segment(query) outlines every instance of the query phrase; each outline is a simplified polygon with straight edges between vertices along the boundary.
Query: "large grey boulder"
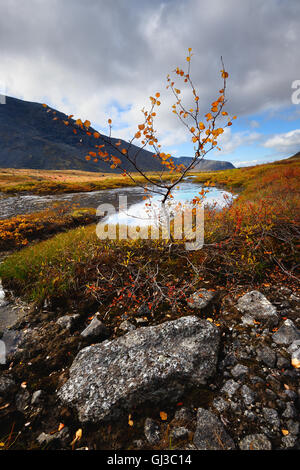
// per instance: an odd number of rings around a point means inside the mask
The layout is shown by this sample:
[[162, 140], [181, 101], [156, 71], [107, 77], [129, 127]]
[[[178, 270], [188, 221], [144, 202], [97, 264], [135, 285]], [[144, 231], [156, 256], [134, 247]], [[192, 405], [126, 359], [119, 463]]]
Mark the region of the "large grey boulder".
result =
[[199, 408], [197, 412], [197, 424], [193, 442], [198, 450], [231, 450], [235, 449], [235, 445], [231, 437], [229, 436], [220, 420], [211, 412], [203, 408]]
[[218, 328], [209, 322], [193, 316], [188, 316], [156, 326], [142, 327], [114, 340], [107, 340], [99, 344], [85, 348], [79, 352], [70, 369], [70, 378], [57, 393], [63, 403], [76, 409], [81, 422], [96, 422], [117, 417], [124, 411], [129, 412], [146, 402], [156, 404], [163, 400], [176, 401], [189, 386], [205, 384], [210, 377], [215, 374], [220, 336]]
[[277, 325], [279, 320], [276, 309], [260, 291], [253, 291], [249, 292], [238, 299], [237, 305], [237, 309], [248, 317], [251, 317], [268, 325], [271, 326]]

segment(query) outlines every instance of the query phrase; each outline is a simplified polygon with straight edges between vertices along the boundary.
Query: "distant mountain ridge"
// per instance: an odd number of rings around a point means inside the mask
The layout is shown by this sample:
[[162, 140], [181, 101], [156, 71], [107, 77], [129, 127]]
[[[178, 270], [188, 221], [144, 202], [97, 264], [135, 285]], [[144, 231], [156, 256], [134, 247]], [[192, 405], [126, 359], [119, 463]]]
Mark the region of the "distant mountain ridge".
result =
[[[84, 160], [89, 151], [95, 150], [94, 146], [95, 142], [94, 138], [79, 130], [76, 136], [69, 127], [62, 124], [61, 120], [66, 120], [67, 116], [63, 113], [56, 111], [57, 120], [53, 120], [53, 113], [47, 113], [42, 104], [25, 101], [11, 97], [6, 97], [6, 104], [0, 105], [0, 168], [16, 168], [35, 169], [56, 170], [73, 169], [89, 171], [117, 172], [121, 170], [113, 170], [101, 159], [96, 163]], [[165, 169], [151, 152], [139, 148], [133, 145], [130, 152], [132, 156], [139, 150], [137, 160], [139, 167], [146, 171], [158, 171]], [[208, 160], [202, 160], [197, 166], [196, 170], [216, 170], [234, 167], [228, 162]], [[115, 149], [103, 141], [100, 136], [96, 144], [105, 144], [103, 150], [116, 155]], [[133, 166], [123, 157], [122, 166], [127, 170], [133, 170]], [[191, 157], [180, 157], [175, 161], [186, 164], [191, 161]], [[121, 141], [121, 148], [127, 148], [128, 142], [112, 138], [112, 142]]]
[[[233, 164], [229, 162], [225, 161], [212, 160], [206, 159], [204, 159], [199, 161], [193, 170], [194, 171], [217, 171], [222, 170], [231, 169], [235, 168]], [[185, 165], [186, 165], [191, 161], [191, 157], [180, 157], [175, 160], [179, 162]]]

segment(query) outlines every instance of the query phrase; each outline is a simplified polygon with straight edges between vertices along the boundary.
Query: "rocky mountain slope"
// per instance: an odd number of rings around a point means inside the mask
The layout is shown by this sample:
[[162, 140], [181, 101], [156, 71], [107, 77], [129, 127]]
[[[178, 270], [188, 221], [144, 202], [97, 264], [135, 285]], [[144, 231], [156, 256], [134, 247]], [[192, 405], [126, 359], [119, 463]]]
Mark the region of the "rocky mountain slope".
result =
[[[10, 97], [6, 97], [6, 104], [0, 106], [0, 168], [24, 168], [54, 170], [73, 169], [91, 171], [112, 171], [106, 163], [100, 160], [97, 164], [84, 160], [87, 153], [94, 149], [95, 140], [84, 132], [79, 132], [75, 136], [70, 128], [62, 124], [61, 120], [66, 120], [67, 116], [60, 112], [54, 110], [59, 120], [53, 120], [53, 114], [48, 114], [42, 104], [25, 101]], [[132, 146], [130, 154], [134, 155], [139, 150], [137, 161], [140, 167], [145, 171], [158, 171], [164, 168], [151, 152]], [[199, 163], [199, 169], [210, 169], [216, 170], [234, 167], [229, 163], [209, 160]], [[104, 150], [115, 155], [115, 150], [109, 145], [105, 144]], [[127, 170], [132, 170], [132, 165], [123, 159], [123, 167]], [[186, 163], [190, 161], [190, 157], [181, 157], [178, 163]], [[121, 140], [121, 148], [127, 148], [128, 143]], [[101, 145], [105, 143], [100, 138], [96, 143]], [[120, 139], [112, 139], [113, 143], [119, 141]]]

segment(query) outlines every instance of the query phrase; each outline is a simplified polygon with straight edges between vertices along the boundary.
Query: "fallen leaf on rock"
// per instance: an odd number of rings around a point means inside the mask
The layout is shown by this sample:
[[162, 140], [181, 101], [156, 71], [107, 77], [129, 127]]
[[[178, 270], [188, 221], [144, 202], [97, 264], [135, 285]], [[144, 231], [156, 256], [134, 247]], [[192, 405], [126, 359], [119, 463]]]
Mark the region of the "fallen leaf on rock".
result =
[[132, 419], [131, 418], [131, 414], [129, 414], [128, 418], [128, 422], [129, 426], [133, 426], [134, 424]]
[[70, 445], [73, 446], [74, 446], [75, 443], [81, 439], [82, 435], [82, 430], [81, 428], [77, 430], [75, 434], [75, 438], [73, 440]]
[[10, 405], [10, 403], [6, 403], [6, 404], [0, 407], [0, 411], [1, 410], [8, 408]]
[[281, 431], [284, 436], [288, 435], [289, 433], [289, 431], [284, 429], [281, 430]]
[[292, 366], [297, 369], [300, 368], [300, 360], [296, 358], [293, 358], [291, 361]]

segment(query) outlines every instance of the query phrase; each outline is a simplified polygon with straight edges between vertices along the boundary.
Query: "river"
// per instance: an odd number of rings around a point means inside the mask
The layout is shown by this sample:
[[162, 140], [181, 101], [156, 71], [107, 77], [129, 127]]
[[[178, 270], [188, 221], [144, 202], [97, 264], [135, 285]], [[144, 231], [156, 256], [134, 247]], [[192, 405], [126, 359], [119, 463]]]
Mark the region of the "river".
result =
[[[31, 213], [42, 210], [49, 207], [58, 202], [67, 203], [71, 205], [78, 205], [78, 207], [89, 207], [96, 208], [101, 204], [105, 204], [109, 203], [114, 205], [117, 210], [118, 206], [118, 196], [122, 195], [127, 197], [128, 206], [134, 212], [137, 208], [140, 214], [142, 208], [146, 206], [143, 201], [144, 191], [141, 187], [125, 187], [120, 188], [87, 192], [71, 193], [47, 195], [19, 194], [11, 196], [0, 195], [0, 219], [6, 219], [18, 215]], [[189, 201], [202, 190], [203, 185], [190, 181], [181, 182], [179, 189], [173, 190], [174, 201], [183, 202]], [[205, 201], [208, 205], [216, 202], [220, 208], [226, 203], [224, 196], [231, 199], [232, 195], [228, 192], [221, 189], [212, 187], [208, 189]], [[157, 201], [160, 197], [155, 194], [152, 200]]]

